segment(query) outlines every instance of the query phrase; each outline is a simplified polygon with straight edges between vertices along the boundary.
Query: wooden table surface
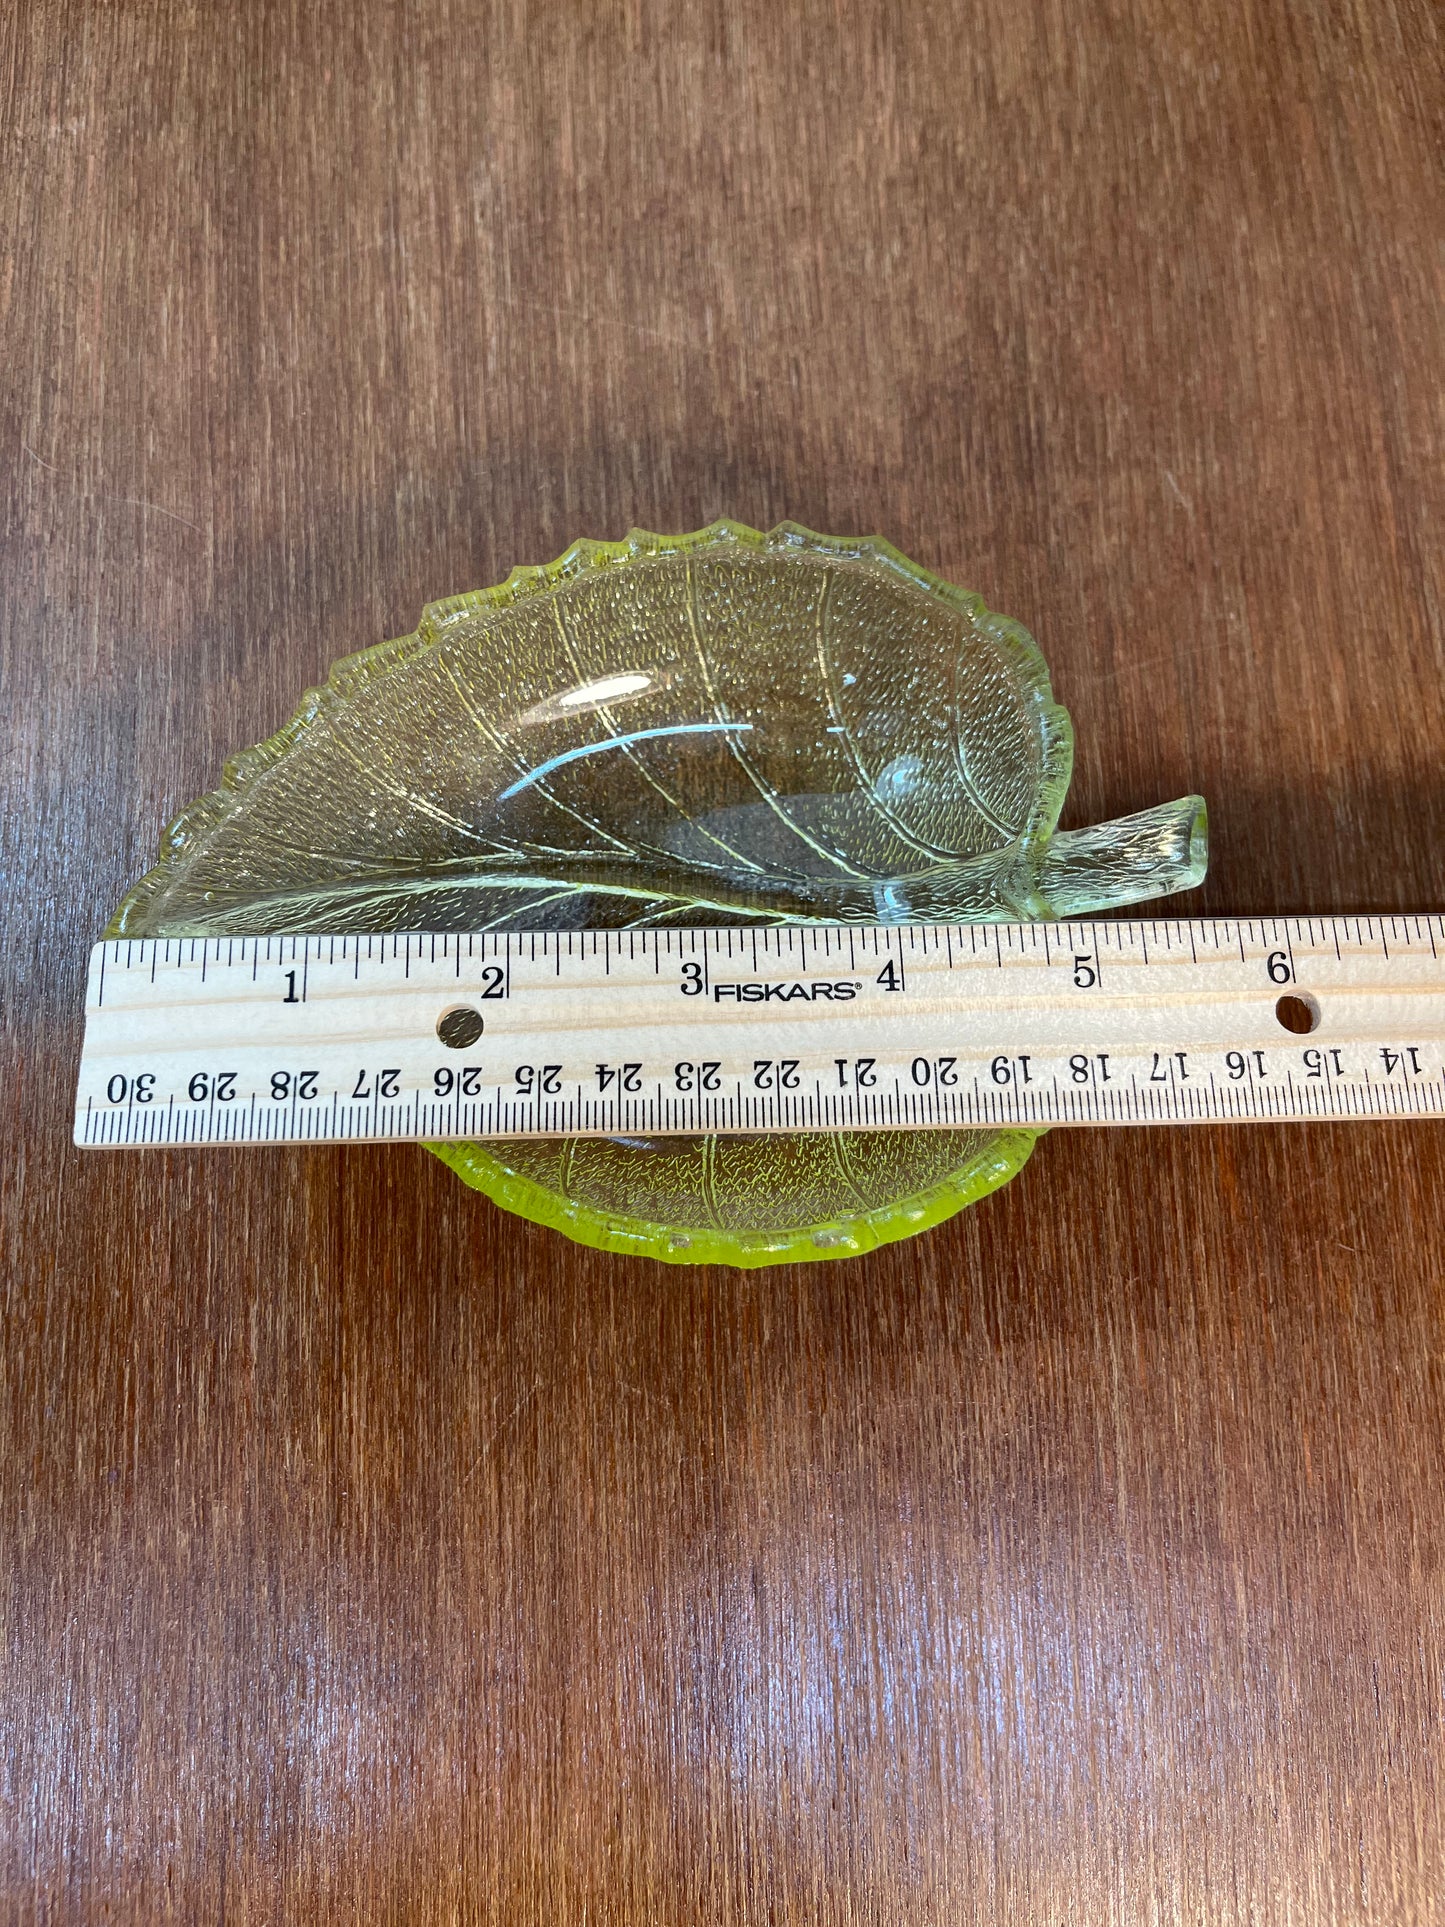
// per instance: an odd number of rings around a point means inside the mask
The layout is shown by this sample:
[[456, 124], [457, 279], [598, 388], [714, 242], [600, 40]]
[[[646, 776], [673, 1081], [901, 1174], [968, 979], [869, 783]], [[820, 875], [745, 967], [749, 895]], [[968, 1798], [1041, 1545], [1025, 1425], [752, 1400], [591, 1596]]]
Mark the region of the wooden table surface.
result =
[[410, 627], [424, 601], [554, 556], [574, 537], [790, 517], [827, 531], [877, 531], [1037, 633], [1079, 736], [1071, 823], [1202, 790], [1212, 809], [1213, 869], [1191, 913], [1442, 906], [1442, 17], [1424, 0], [1032, 0], [507, 4], [24, 4], [0, 21], [0, 421], [5, 819], [0, 1918], [21, 1922], [1273, 1923], [1445, 1920], [1445, 1166], [1440, 1128], [1411, 1124], [1055, 1134], [1013, 1186], [938, 1231], [865, 1260], [742, 1274], [604, 1257], [500, 1213], [417, 1148], [81, 1155], [67, 1143], [86, 949], [172, 815], [345, 652]]

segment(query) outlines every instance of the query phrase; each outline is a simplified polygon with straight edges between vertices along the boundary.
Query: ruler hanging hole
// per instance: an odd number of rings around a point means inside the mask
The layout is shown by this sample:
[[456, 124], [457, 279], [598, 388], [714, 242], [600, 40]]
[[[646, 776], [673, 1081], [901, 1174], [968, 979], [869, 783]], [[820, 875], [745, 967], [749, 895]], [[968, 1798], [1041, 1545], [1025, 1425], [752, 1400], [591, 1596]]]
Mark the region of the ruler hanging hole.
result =
[[445, 1011], [439, 1019], [436, 1028], [437, 1034], [442, 1043], [451, 1049], [465, 1049], [475, 1043], [483, 1033], [484, 1021], [481, 1013], [468, 1006], [455, 1006]]
[[1321, 1015], [1319, 1005], [1313, 995], [1297, 992], [1279, 998], [1275, 1007], [1275, 1014], [1280, 1024], [1289, 1032], [1300, 1035], [1309, 1034], [1318, 1027]]

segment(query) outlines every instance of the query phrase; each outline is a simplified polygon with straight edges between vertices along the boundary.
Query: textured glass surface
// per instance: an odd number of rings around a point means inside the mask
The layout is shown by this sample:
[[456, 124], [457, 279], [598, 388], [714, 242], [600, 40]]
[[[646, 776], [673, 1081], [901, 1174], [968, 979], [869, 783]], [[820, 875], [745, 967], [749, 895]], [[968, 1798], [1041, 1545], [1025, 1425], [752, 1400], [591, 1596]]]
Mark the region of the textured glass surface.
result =
[[[1204, 804], [1192, 796], [1092, 830], [1053, 834], [1071, 770], [1072, 733], [1029, 634], [874, 539], [826, 538], [786, 523], [766, 535], [727, 521], [690, 535], [577, 544], [556, 563], [427, 608], [416, 633], [342, 661], [279, 735], [228, 763], [222, 785], [168, 827], [159, 863], [118, 909], [110, 934], [212, 934], [1037, 918], [1111, 909], [1198, 883], [1205, 868]], [[685, 1260], [749, 1264], [858, 1251], [933, 1223], [1010, 1177], [1033, 1147], [1033, 1132], [924, 1131], [762, 1139], [560, 1140], [437, 1147], [453, 1168], [505, 1205], [590, 1243]]]

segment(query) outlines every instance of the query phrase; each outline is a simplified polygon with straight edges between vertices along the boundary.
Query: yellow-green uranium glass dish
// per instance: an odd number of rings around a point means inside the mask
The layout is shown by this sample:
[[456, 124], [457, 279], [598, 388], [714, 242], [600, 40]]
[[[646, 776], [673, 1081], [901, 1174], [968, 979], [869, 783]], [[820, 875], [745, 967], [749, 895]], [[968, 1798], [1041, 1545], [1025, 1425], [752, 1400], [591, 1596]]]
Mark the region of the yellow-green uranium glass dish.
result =
[[[1039, 918], [1103, 911], [1196, 885], [1206, 865], [1204, 803], [1192, 796], [1089, 830], [1054, 834], [1072, 767], [1072, 732], [1030, 635], [876, 538], [828, 538], [787, 523], [766, 534], [722, 521], [690, 535], [577, 543], [551, 566], [517, 569], [503, 585], [430, 605], [415, 634], [346, 658], [275, 737], [229, 762], [221, 785], [168, 826], [158, 864], [121, 904], [107, 935], [174, 935]], [[1009, 1179], [1033, 1150], [1034, 1131], [928, 1130], [739, 1138], [514, 1140], [431, 1146], [458, 1174], [506, 1208], [602, 1249], [745, 1266], [858, 1253], [933, 1225]]]

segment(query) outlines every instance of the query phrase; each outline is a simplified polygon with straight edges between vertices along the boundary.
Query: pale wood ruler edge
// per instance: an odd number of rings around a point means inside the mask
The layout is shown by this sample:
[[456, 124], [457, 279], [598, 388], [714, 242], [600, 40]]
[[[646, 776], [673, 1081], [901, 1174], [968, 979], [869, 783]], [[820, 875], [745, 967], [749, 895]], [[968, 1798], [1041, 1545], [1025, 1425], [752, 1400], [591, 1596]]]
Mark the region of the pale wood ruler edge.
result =
[[1140, 1124], [1445, 1116], [1445, 917], [1426, 915], [963, 925], [784, 926], [572, 932], [114, 939], [92, 951], [74, 1141], [93, 1147], [592, 1135], [633, 1137], [852, 1129]]

